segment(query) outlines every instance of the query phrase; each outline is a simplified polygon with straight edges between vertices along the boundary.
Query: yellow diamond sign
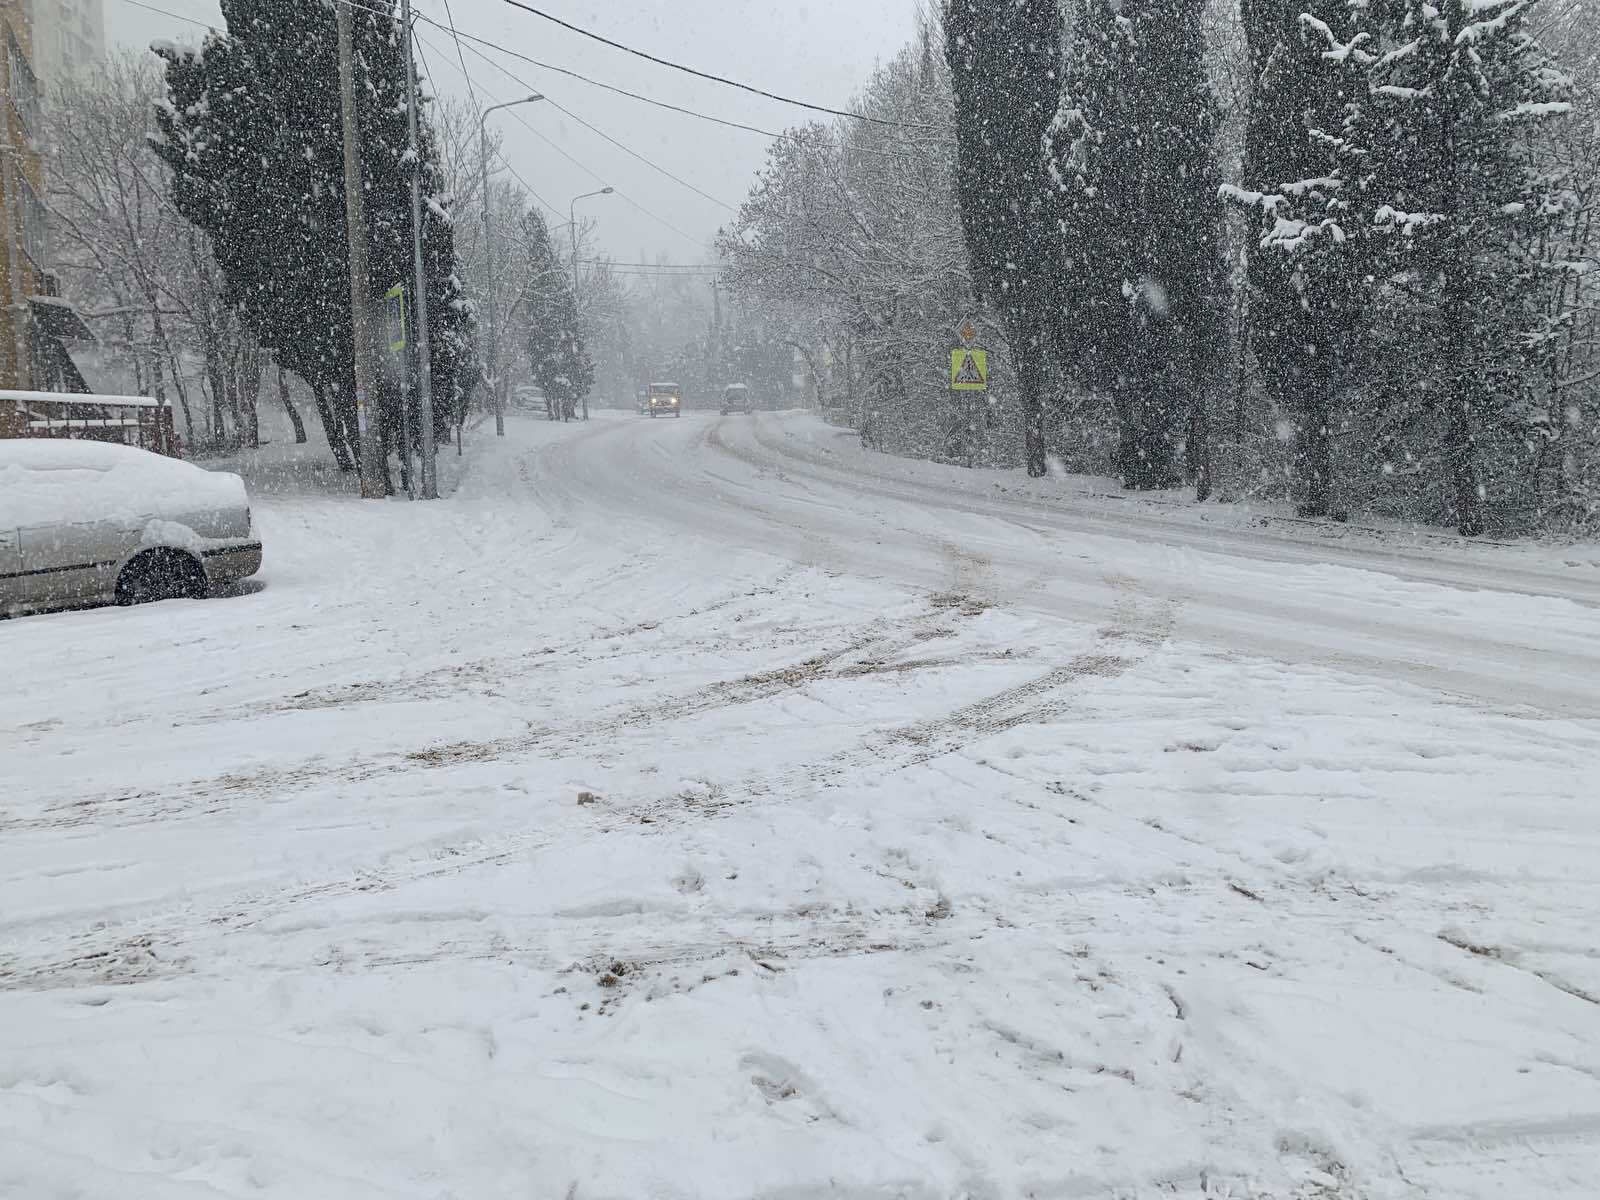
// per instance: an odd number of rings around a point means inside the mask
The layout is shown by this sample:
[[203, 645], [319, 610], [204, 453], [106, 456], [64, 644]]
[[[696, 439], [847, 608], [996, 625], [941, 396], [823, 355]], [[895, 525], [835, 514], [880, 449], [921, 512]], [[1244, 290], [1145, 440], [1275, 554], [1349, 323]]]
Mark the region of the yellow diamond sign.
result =
[[951, 353], [951, 388], [956, 391], [987, 391], [988, 385], [987, 351], [980, 349], [955, 349]]

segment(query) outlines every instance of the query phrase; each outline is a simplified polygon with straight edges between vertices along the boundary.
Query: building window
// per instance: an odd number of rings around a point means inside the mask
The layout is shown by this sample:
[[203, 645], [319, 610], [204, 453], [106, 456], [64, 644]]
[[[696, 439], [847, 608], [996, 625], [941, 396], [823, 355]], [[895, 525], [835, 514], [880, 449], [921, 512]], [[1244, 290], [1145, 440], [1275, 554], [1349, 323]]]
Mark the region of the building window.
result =
[[46, 233], [46, 209], [26, 180], [19, 176], [17, 180], [17, 216], [19, 227], [19, 243], [26, 254], [37, 270], [44, 270], [47, 240]]
[[13, 105], [27, 132], [32, 135], [39, 131], [40, 101], [38, 84], [34, 73], [14, 35], [8, 30], [7, 36], [8, 76], [9, 90]]

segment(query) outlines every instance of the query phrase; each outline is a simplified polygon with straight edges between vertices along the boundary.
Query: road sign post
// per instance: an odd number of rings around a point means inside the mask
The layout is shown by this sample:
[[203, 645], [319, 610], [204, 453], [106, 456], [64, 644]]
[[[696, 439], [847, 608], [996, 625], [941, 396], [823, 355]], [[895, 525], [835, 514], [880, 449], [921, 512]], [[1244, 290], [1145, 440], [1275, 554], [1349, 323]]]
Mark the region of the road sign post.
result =
[[950, 389], [960, 398], [967, 400], [965, 416], [967, 421], [967, 456], [969, 468], [973, 465], [976, 456], [977, 424], [971, 402], [975, 395], [982, 395], [988, 391], [989, 369], [986, 350], [977, 343], [978, 331], [972, 320], [968, 317], [956, 331], [960, 345], [952, 349], [950, 364]]

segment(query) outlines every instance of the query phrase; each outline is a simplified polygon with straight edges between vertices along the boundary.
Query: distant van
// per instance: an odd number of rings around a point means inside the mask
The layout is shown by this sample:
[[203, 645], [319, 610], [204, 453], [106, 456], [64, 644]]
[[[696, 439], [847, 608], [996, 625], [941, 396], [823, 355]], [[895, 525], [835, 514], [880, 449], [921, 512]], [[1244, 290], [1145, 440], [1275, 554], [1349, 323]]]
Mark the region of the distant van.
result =
[[724, 390], [721, 408], [721, 412], [725, 415], [735, 412], [749, 414], [753, 412], [753, 406], [748, 387], [743, 384], [730, 384]]

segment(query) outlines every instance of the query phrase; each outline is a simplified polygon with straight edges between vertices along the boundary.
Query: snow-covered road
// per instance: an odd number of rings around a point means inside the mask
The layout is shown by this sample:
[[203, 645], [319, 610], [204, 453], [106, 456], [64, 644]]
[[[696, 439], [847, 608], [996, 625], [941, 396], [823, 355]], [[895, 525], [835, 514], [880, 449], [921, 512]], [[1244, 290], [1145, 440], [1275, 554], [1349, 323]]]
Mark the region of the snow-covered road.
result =
[[1229, 510], [1126, 501], [1079, 482], [966, 472], [872, 455], [812, 416], [689, 417], [676, 421], [512, 422], [508, 439], [469, 456], [456, 494], [440, 505], [368, 504], [285, 489], [253, 500], [268, 556], [264, 588], [229, 599], [0, 621], [0, 1197], [976, 1197], [1592, 1198], [1600, 1171], [1600, 569], [1589, 555], [1337, 529]]

